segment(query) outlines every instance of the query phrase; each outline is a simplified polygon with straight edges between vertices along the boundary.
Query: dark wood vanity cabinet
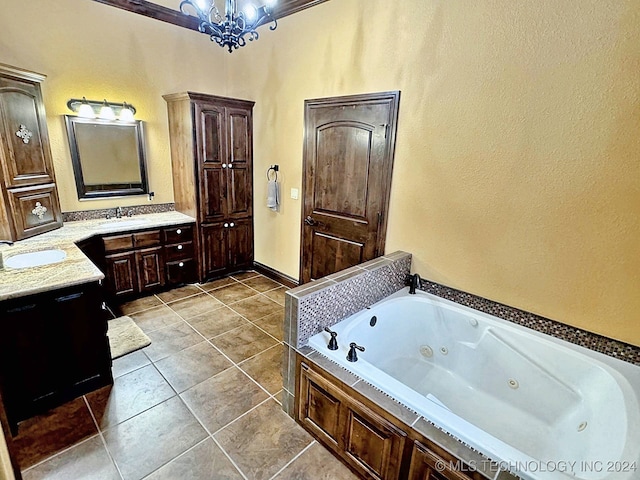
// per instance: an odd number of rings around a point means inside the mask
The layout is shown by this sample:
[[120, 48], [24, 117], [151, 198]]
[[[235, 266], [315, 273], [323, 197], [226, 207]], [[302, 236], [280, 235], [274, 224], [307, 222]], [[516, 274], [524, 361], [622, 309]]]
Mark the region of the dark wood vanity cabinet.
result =
[[55, 181], [43, 100], [40, 85], [45, 77], [39, 74], [0, 64], [0, 162], [2, 182], [0, 200], [0, 216], [4, 221], [0, 222], [0, 238], [4, 239], [21, 240], [62, 226], [62, 218]]
[[252, 117], [253, 102], [190, 92], [163, 96], [168, 104], [168, 110], [176, 210], [196, 218], [200, 244], [200, 264], [199, 275], [201, 280], [252, 267], [253, 259], [253, 246]]
[[412, 480], [486, 480], [481, 474], [468, 467], [464, 472], [455, 467], [466, 465], [443, 449], [417, 433], [409, 426], [404, 424], [312, 363], [307, 363], [298, 355], [297, 360], [298, 380], [295, 415], [296, 420], [320, 442], [363, 478], [381, 480], [407, 479]]
[[107, 315], [103, 307], [102, 290], [96, 282], [0, 302], [0, 317], [2, 321], [2, 334], [0, 338], [0, 385], [7, 415], [12, 431], [16, 432], [18, 422], [102, 386], [112, 383], [111, 357], [107, 335]]
[[101, 239], [104, 251], [104, 265], [107, 289], [113, 297], [127, 297], [155, 291], [165, 286], [196, 281], [195, 262], [195, 249], [193, 241], [193, 225], [181, 225], [150, 230], [130, 232], [104, 236]]

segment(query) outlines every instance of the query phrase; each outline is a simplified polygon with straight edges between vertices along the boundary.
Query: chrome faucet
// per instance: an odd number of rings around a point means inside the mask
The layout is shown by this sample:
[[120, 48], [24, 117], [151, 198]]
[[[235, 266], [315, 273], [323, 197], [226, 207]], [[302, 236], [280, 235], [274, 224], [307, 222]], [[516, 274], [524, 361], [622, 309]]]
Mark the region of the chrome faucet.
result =
[[122, 207], [118, 206], [116, 209], [116, 218], [121, 218], [122, 216]]

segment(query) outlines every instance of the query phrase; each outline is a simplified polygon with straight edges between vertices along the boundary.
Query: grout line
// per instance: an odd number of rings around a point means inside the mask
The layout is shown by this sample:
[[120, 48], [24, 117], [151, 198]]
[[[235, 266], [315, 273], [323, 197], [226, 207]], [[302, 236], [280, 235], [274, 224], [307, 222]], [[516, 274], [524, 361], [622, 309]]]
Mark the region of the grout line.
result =
[[198, 442], [194, 445], [186, 450], [175, 457], [164, 463], [160, 466], [151, 472], [145, 475], [142, 479], [143, 480], [147, 478], [163, 468], [174, 461], [175, 460], [183, 456], [203, 443], [207, 441], [210, 437], [208, 436]]
[[212, 437], [220, 432], [224, 429], [255, 410], [264, 404], [272, 400], [271, 396], [267, 397], [267, 398], [248, 410], [218, 429], [212, 433], [211, 434]]
[[61, 450], [54, 453], [47, 457], [24, 469], [21, 469], [21, 473], [24, 473], [41, 465], [55, 458], [60, 456], [76, 447], [85, 443], [95, 438], [99, 435], [99, 431], [95, 433], [95, 434]]
[[82, 396], [88, 409], [92, 419], [98, 431], [98, 434], [106, 451], [109, 458], [115, 467], [122, 480], [124, 477], [117, 463], [113, 457], [108, 447], [102, 431], [87, 399], [86, 396]]
[[311, 442], [296, 455], [279, 470], [269, 479], [271, 480], [275, 479], [278, 475], [290, 465], [298, 458], [308, 450], [312, 447], [315, 442], [316, 441], [312, 438]]
[[248, 480], [248, 478], [236, 463], [233, 459], [226, 451], [216, 438], [214, 438], [212, 434], [210, 437], [231, 463], [245, 480]]

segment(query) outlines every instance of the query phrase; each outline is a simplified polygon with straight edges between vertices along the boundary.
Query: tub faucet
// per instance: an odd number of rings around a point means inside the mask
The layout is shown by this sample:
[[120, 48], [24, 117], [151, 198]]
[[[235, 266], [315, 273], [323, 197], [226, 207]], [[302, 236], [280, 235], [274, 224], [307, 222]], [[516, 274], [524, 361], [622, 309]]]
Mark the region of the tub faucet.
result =
[[337, 336], [337, 332], [330, 330], [329, 327], [324, 327], [324, 331], [328, 332], [331, 336], [331, 338], [328, 344], [327, 348], [330, 350], [337, 350], [338, 346], [336, 338]]
[[350, 362], [356, 362], [358, 359], [356, 350], [365, 351], [365, 347], [357, 345], [355, 342], [351, 342], [350, 345], [350, 349], [348, 354], [346, 358]]
[[409, 294], [414, 294], [416, 293], [416, 289], [420, 289], [421, 285], [421, 280], [420, 275], [416, 273], [412, 275], [408, 275], [407, 279], [407, 283], [409, 287]]

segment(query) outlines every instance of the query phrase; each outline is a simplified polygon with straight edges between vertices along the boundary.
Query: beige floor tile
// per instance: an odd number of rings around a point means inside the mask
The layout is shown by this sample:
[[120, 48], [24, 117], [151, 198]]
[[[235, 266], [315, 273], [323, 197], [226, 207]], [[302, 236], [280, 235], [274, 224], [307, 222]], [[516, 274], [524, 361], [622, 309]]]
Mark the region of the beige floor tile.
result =
[[254, 321], [277, 312], [281, 312], [284, 316], [284, 307], [262, 295], [258, 295], [235, 303], [231, 305], [231, 308], [242, 315], [249, 320]]
[[268, 398], [267, 394], [238, 369], [234, 367], [223, 372], [200, 383], [180, 394], [182, 398], [206, 428], [212, 433], [216, 431]]
[[153, 365], [148, 365], [115, 379], [113, 386], [107, 386], [90, 393], [86, 397], [98, 425], [102, 430], [122, 422], [162, 402], [175, 395], [174, 391]]
[[140, 328], [143, 332], [147, 333], [183, 321], [173, 310], [164, 305], [159, 307], [155, 307], [144, 311], [129, 315]]
[[23, 480], [122, 480], [100, 437], [95, 436], [28, 470], [22, 474]]
[[238, 365], [242, 370], [255, 380], [272, 395], [283, 389], [282, 368], [283, 348], [280, 344], [275, 346], [243, 362]]
[[193, 480], [243, 480], [242, 476], [211, 438], [208, 438], [184, 454], [173, 460], [146, 478], [145, 480], [174, 480], [178, 479]]
[[224, 305], [218, 300], [205, 292], [172, 302], [169, 307], [184, 319], [192, 318], [198, 315], [210, 312], [222, 307]]
[[112, 373], [114, 378], [119, 377], [135, 370], [149, 364], [150, 360], [141, 349], [113, 360], [112, 365]]
[[16, 459], [22, 470], [45, 459], [54, 454], [97, 434], [98, 432], [84, 399], [80, 397], [73, 400], [45, 413], [20, 422], [17, 436], [13, 437], [13, 445]]
[[178, 324], [167, 327], [147, 333], [152, 343], [142, 351], [154, 362], [205, 340], [185, 322], [181, 320]]
[[236, 312], [227, 307], [223, 307], [211, 312], [188, 319], [187, 322], [199, 332], [203, 336], [208, 339], [242, 326], [249, 325], [249, 322]]
[[104, 438], [108, 449], [115, 461], [125, 480], [139, 480], [201, 441], [207, 436], [205, 431], [185, 406], [179, 397], [174, 397], [104, 432]]
[[311, 436], [282, 411], [281, 406], [273, 400], [269, 400], [229, 425], [214, 435], [216, 439], [247, 477], [254, 480], [265, 480], [270, 478], [308, 446], [312, 440]]
[[177, 392], [181, 392], [211, 377], [234, 365], [207, 342], [202, 342], [192, 347], [183, 350], [175, 354], [157, 361], [155, 366], [173, 387]]
[[175, 301], [182, 298], [200, 293], [202, 293], [202, 291], [198, 286], [194, 285], [186, 285], [181, 287], [157, 294], [157, 295], [163, 302], [168, 303]]
[[142, 298], [133, 300], [120, 305], [120, 309], [123, 315], [128, 315], [162, 305], [162, 301], [157, 297], [152, 295]]
[[260, 292], [264, 292], [275, 289], [282, 285], [266, 277], [262, 276], [255, 277], [243, 280], [242, 283]]
[[247, 271], [249, 272], [244, 272], [233, 274], [232, 277], [238, 280], [243, 280], [261, 275], [257, 272], [253, 271]]
[[256, 327], [252, 324], [240, 327], [213, 338], [210, 341], [234, 362], [238, 363], [271, 347], [278, 343], [276, 340]]
[[286, 287], [280, 287], [264, 292], [264, 295], [270, 298], [270, 299], [283, 306], [285, 305], [285, 292], [290, 289]]
[[306, 450], [289, 465], [276, 476], [273, 480], [358, 480], [359, 477], [354, 474], [325, 448], [316, 442]]
[[203, 284], [199, 284], [200, 288], [206, 291], [210, 291], [228, 285], [237, 283], [233, 278], [229, 277], [219, 279], [210, 281]]
[[253, 323], [280, 341], [283, 341], [284, 317], [284, 312], [278, 312], [271, 314], [254, 321]]
[[249, 298], [258, 294], [258, 292], [240, 283], [234, 283], [236, 284], [229, 285], [210, 292], [215, 298], [227, 305]]

